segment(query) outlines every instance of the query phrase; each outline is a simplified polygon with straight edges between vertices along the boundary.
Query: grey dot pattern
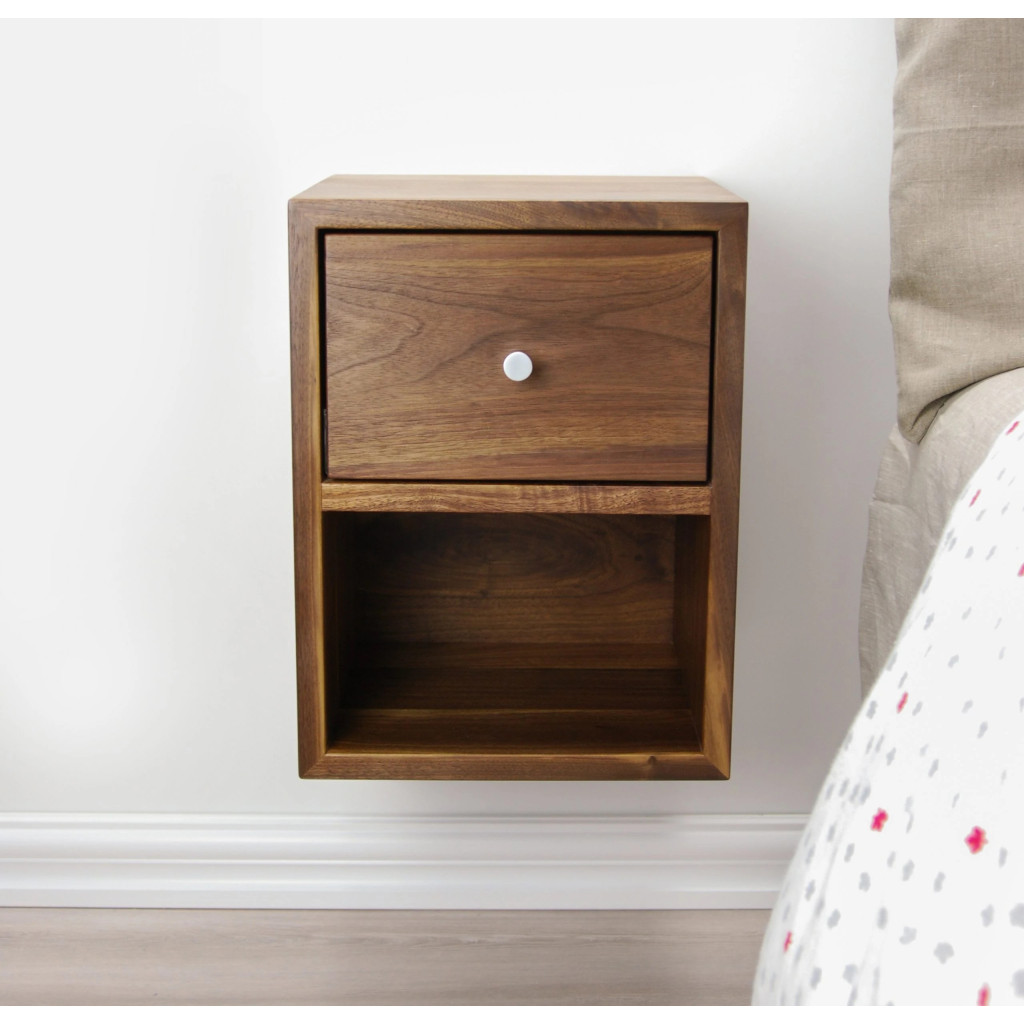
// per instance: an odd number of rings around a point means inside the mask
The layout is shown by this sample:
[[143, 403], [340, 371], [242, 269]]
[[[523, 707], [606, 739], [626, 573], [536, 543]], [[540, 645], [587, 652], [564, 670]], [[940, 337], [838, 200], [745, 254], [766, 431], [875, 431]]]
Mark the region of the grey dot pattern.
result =
[[792, 861], [765, 937], [753, 994], [755, 1003], [923, 1005], [1023, 1004], [1024, 996], [1024, 858], [1012, 856], [1024, 842], [1024, 752], [1020, 728], [1024, 704], [1024, 473], [1024, 413], [999, 439], [958, 502], [898, 642], [839, 749], [808, 822], [800, 855]]

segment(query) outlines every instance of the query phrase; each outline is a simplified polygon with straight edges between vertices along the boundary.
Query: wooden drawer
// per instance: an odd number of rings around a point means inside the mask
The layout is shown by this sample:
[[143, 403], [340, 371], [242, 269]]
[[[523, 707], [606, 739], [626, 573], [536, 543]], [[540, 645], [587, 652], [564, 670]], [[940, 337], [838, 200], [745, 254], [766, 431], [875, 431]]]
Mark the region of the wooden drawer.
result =
[[[326, 472], [335, 479], [642, 481], [700, 482], [707, 479], [713, 285], [713, 235], [695, 233], [361, 232], [326, 233], [323, 252], [326, 353]], [[528, 353], [534, 372], [524, 381], [514, 382], [503, 373], [503, 359], [513, 351]]]

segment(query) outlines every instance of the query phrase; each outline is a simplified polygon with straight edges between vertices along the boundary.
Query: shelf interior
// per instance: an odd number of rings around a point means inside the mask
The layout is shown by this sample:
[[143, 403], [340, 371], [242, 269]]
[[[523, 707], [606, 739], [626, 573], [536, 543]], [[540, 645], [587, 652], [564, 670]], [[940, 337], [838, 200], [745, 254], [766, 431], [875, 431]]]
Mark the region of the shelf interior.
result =
[[325, 514], [325, 616], [329, 752], [339, 756], [531, 754], [557, 756], [698, 753], [706, 616], [707, 518], [690, 516], [475, 513], [335, 513]]

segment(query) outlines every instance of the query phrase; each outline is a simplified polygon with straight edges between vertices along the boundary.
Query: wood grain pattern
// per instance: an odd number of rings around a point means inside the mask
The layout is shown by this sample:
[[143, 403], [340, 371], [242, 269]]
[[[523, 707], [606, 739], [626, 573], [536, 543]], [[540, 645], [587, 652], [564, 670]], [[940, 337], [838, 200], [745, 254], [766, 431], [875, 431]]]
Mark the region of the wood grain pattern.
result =
[[434, 175], [334, 175], [318, 183], [296, 197], [297, 201], [325, 202], [333, 204], [368, 201], [383, 204], [390, 203], [442, 202], [459, 203], [495, 202], [512, 209], [525, 202], [553, 203], [569, 206], [598, 203], [629, 207], [633, 204], [647, 205], [653, 203], [714, 204], [742, 202], [737, 196], [710, 180], [701, 176], [667, 177], [592, 176]]
[[571, 780], [722, 779], [721, 772], [702, 755], [697, 727], [689, 711], [606, 711], [602, 710], [568, 711], [504, 709], [500, 711], [388, 710], [354, 711], [322, 760], [306, 777], [467, 780]]
[[[680, 527], [677, 517], [507, 514], [482, 515], [369, 514], [353, 516], [356, 575], [356, 667], [341, 698], [328, 760], [332, 772], [353, 777], [509, 778], [513, 759], [527, 757], [532, 774], [561, 778], [613, 777], [668, 778], [719, 774], [702, 767], [690, 682], [702, 672], [697, 663], [681, 664], [675, 623], [680, 613], [675, 575], [679, 547], [692, 548], [708, 533]], [[681, 588], [703, 600], [699, 579]], [[698, 552], [680, 560], [687, 570], [704, 557]], [[687, 650], [691, 659], [704, 651]]]
[[357, 651], [359, 668], [384, 669], [452, 670], [473, 669], [477, 672], [512, 669], [588, 669], [605, 671], [679, 668], [679, 659], [676, 644], [650, 644], [593, 642], [571, 643], [561, 638], [555, 643], [526, 642], [520, 639], [513, 643], [362, 643]]
[[289, 235], [294, 532], [299, 753], [300, 773], [307, 771], [319, 760], [327, 746], [327, 686], [324, 651], [322, 515], [320, 503], [321, 459], [321, 399], [318, 230], [315, 217], [294, 201], [289, 206]]
[[284, 1005], [566, 1005], [738, 1005], [748, 1003], [768, 911], [546, 911], [180, 910], [0, 908], [0, 987], [5, 1005]]
[[742, 203], [719, 229], [716, 304], [716, 336], [714, 345], [711, 461], [712, 505], [708, 523], [709, 539], [709, 558], [707, 604], [707, 638], [701, 730], [704, 754], [728, 778], [731, 758], [731, 738], [740, 472], [744, 324], [747, 241], [747, 207]]
[[658, 231], [715, 232], [745, 205], [738, 197], [705, 178], [570, 177], [460, 176], [332, 176], [291, 200], [326, 230], [376, 229], [562, 231]]
[[[504, 234], [329, 233], [325, 240], [328, 475], [334, 478], [700, 481], [706, 479], [712, 276], [710, 235]], [[525, 382], [510, 382], [500, 368], [506, 355], [519, 349], [531, 355], [535, 370]]]
[[[340, 178], [324, 182], [291, 201], [293, 427], [300, 772], [307, 778], [589, 779], [724, 778], [729, 777], [747, 204], [704, 179]], [[568, 324], [575, 343], [539, 360], [535, 386], [574, 380], [591, 404], [583, 411], [549, 401], [526, 418], [550, 417], [524, 446], [511, 414], [493, 416], [481, 390], [459, 411], [453, 382], [494, 337], [533, 339], [547, 323]], [[654, 359], [628, 361], [628, 374], [607, 390], [580, 353], [606, 361], [623, 334], [649, 342]], [[374, 479], [323, 480], [336, 455], [352, 471], [378, 473]], [[363, 421], [346, 437], [333, 433], [353, 397]], [[330, 466], [322, 444], [322, 410], [333, 381], [344, 386], [330, 397]], [[702, 383], [673, 403], [668, 394], [681, 377]], [[507, 477], [485, 468], [512, 445]], [[681, 415], [690, 439], [665, 454]], [[345, 352], [353, 321], [366, 352]], [[379, 341], [397, 327], [401, 337], [393, 353]], [[428, 525], [434, 513], [452, 513], [440, 531]], [[323, 278], [327, 315], [321, 316], [319, 289]], [[410, 436], [416, 455], [398, 450]], [[417, 526], [395, 528], [405, 513]], [[677, 248], [696, 235], [697, 249]], [[322, 263], [319, 245], [335, 254]]]
[[710, 522], [708, 517], [680, 516], [676, 521], [674, 584], [675, 588], [673, 621], [674, 631], [674, 650], [681, 666], [681, 685], [685, 688], [687, 704], [700, 724], [704, 721], [707, 651]]
[[322, 639], [324, 680], [321, 700], [325, 722], [324, 745], [325, 750], [329, 732], [337, 721], [340, 705], [348, 696], [358, 657], [356, 629], [357, 606], [355, 560], [355, 522], [352, 516], [324, 515], [322, 521], [323, 580], [323, 635]]
[[680, 683], [677, 662], [665, 668], [643, 668], [643, 648], [637, 648], [633, 665], [616, 669], [604, 666], [584, 668], [574, 667], [511, 668], [504, 665], [455, 667], [439, 664], [430, 669], [418, 664], [400, 668], [362, 668], [344, 695], [338, 734], [343, 735], [351, 709], [387, 710], [514, 711], [592, 711], [625, 712], [666, 710], [689, 711], [688, 695]]
[[659, 755], [672, 755], [688, 747], [696, 753], [699, 744], [692, 716], [685, 710], [524, 709], [506, 708], [495, 710], [459, 709], [372, 709], [350, 709], [330, 749], [336, 757], [379, 753], [404, 756], [433, 752], [451, 761], [455, 756], [518, 754], [550, 757], [551, 753], [589, 755], [596, 751], [606, 754], [632, 756], [647, 761]]
[[356, 542], [356, 632], [363, 643], [556, 643], [667, 644], [672, 642], [674, 521], [669, 517], [420, 514], [361, 515]]
[[515, 513], [519, 512], [674, 515], [707, 515], [710, 510], [710, 487], [698, 485], [671, 486], [602, 485], [536, 483], [513, 483], [354, 481], [325, 481], [321, 485], [323, 511]]

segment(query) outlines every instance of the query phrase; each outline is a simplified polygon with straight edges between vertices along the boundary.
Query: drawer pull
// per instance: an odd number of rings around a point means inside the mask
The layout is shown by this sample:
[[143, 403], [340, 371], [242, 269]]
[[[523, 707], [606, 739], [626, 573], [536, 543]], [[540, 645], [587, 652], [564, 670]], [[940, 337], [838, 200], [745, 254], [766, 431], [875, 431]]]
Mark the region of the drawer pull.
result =
[[518, 382], [525, 380], [532, 374], [533, 364], [530, 356], [521, 351], [515, 351], [507, 355], [503, 363], [503, 369], [505, 374], [510, 380]]

